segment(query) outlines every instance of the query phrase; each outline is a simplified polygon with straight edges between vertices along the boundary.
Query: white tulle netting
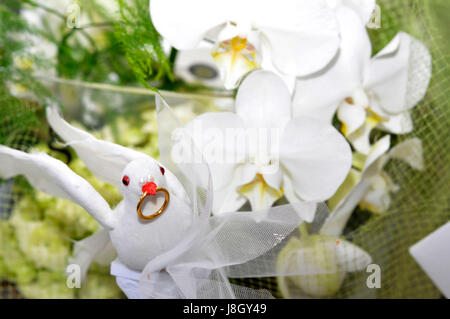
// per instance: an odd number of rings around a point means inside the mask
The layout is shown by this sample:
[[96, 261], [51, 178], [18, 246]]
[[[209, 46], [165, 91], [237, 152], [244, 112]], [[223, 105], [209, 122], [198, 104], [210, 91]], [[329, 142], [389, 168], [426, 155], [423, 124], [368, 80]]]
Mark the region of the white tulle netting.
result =
[[[261, 211], [245, 212], [232, 212], [219, 216], [211, 216], [212, 184], [208, 166], [202, 161], [197, 160], [202, 158], [192, 141], [191, 146], [192, 158], [196, 159], [195, 163], [175, 163], [170, 152], [173, 142], [172, 135], [174, 130], [182, 126], [166, 103], [157, 96], [157, 104], [160, 142], [161, 148], [161, 161], [175, 173], [188, 191], [194, 206], [195, 219], [190, 230], [183, 241], [162, 255], [149, 262], [141, 274], [139, 284], [142, 293], [150, 297], [163, 298], [273, 298], [269, 291], [254, 289], [230, 283], [229, 278], [251, 278], [305, 276], [309, 278], [318, 274], [344, 272], [337, 268], [345, 268], [337, 263], [335, 269], [326, 269], [319, 267], [283, 267], [284, 264], [294, 264], [289, 260], [279, 260], [280, 252], [293, 237], [300, 237], [296, 230], [303, 221], [299, 216], [299, 211], [316, 212], [315, 219], [308, 227], [310, 233], [318, 233], [329, 213], [326, 204], [308, 203], [287, 204]], [[311, 264], [308, 256], [304, 255], [303, 266]], [[331, 251], [325, 255], [334, 256]], [[336, 245], [331, 249], [340, 249]], [[161, 291], [170, 292], [164, 295]], [[367, 259], [359, 262], [367, 263]], [[177, 289], [169, 289], [170, 285]], [[168, 275], [160, 276], [161, 272]], [[290, 291], [295, 294], [295, 288]]]
[[[128, 269], [116, 259], [112, 264], [111, 273], [117, 277], [117, 282], [129, 298], [244, 298], [258, 299], [273, 298], [272, 294], [266, 289], [255, 289], [230, 282], [230, 278], [254, 278], [277, 277], [282, 291], [289, 297], [305, 297], [305, 291], [314, 293], [319, 281], [325, 276], [325, 287], [329, 286], [330, 276], [332, 281], [342, 280], [347, 272], [359, 269], [371, 260], [364, 254], [356, 254], [352, 257], [352, 249], [346, 250], [346, 245], [341, 245], [332, 237], [323, 236], [315, 238], [313, 234], [318, 234], [329, 213], [327, 206], [322, 203], [311, 203], [301, 202], [273, 207], [265, 210], [247, 212], [243, 211], [231, 212], [218, 216], [211, 216], [212, 199], [212, 183], [209, 168], [187, 134], [183, 137], [189, 146], [193, 161], [174, 162], [171, 152], [174, 143], [180, 143], [172, 138], [175, 131], [183, 126], [163, 99], [157, 97], [158, 124], [161, 162], [174, 173], [183, 185], [191, 200], [193, 212], [193, 223], [182, 240], [169, 250], [150, 261], [141, 272]], [[76, 244], [73, 262], [79, 264], [85, 273], [93, 260], [112, 260], [111, 247], [108, 234], [104, 229]], [[300, 217], [299, 211], [310, 215], [316, 213], [312, 223], [306, 224]], [[301, 224], [306, 227], [309, 240], [300, 241], [302, 236], [298, 229]], [[288, 248], [297, 242], [307, 243], [294, 249]]]

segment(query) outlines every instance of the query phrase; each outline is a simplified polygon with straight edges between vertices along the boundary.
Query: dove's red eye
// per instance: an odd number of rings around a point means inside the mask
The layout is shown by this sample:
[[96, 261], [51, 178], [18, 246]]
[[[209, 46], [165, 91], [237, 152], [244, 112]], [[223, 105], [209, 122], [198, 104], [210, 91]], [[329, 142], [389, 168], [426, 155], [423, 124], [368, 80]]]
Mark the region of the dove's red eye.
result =
[[128, 186], [130, 181], [129, 177], [128, 176], [124, 176], [122, 179], [122, 183], [126, 186]]
[[162, 167], [160, 167], [161, 174], [164, 175], [165, 173], [165, 169]]

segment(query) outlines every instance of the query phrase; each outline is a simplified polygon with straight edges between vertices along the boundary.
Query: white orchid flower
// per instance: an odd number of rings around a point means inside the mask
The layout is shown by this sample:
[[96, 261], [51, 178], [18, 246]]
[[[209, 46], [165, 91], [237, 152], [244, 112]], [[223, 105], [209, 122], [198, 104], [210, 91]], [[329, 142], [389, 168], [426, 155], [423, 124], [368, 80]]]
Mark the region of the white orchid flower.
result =
[[[290, 95], [288, 89], [281, 78], [270, 72], [260, 70], [252, 73], [245, 79], [240, 87], [236, 97], [235, 112], [204, 113], [187, 124], [187, 128], [199, 146], [210, 166], [214, 186], [214, 202], [213, 213], [218, 214], [239, 209], [248, 199], [254, 211], [267, 208], [284, 195], [289, 202], [305, 201], [316, 202], [323, 201], [331, 197], [345, 178], [351, 166], [351, 150], [344, 137], [332, 126], [314, 119], [302, 117], [293, 119]], [[301, 216], [310, 222], [314, 216]]]
[[337, 10], [342, 7], [346, 7], [356, 12], [360, 19], [363, 25], [365, 25], [370, 28], [378, 28], [380, 23], [380, 18], [381, 14], [380, 9], [375, 0], [327, 0], [328, 5], [332, 8]]
[[234, 88], [245, 73], [264, 64], [273, 65], [278, 72], [294, 77], [310, 74], [323, 68], [336, 54], [339, 44], [339, 31], [334, 10], [325, 0], [286, 0], [279, 3], [267, 0], [226, 1], [212, 0], [197, 0], [193, 1], [175, 0], [150, 0], [150, 10], [153, 23], [160, 34], [176, 48], [180, 50], [193, 49], [206, 39], [215, 43], [213, 55], [220, 68], [224, 73], [226, 88]]
[[400, 190], [400, 186], [394, 183], [388, 174], [382, 169], [391, 158], [400, 159], [413, 168], [420, 171], [424, 169], [422, 144], [419, 138], [412, 138], [397, 145], [388, 152], [379, 158], [376, 162], [376, 173], [374, 172], [367, 178], [371, 181], [371, 185], [368, 191], [359, 203], [360, 207], [371, 211], [375, 213], [381, 213], [385, 212], [389, 209], [391, 202], [391, 193], [396, 192]]
[[280, 276], [277, 278], [280, 291], [285, 298], [328, 297], [335, 295], [340, 288], [347, 273], [350, 272], [363, 271], [372, 261], [371, 256], [362, 249], [348, 241], [334, 236], [316, 234], [303, 236], [299, 239], [295, 237], [291, 238], [287, 244], [281, 251], [278, 257], [277, 264], [277, 273], [288, 274], [297, 274], [294, 276]]
[[303, 115], [310, 116], [330, 122], [335, 112], [342, 123], [342, 131], [359, 153], [367, 154], [370, 150], [369, 136], [372, 129], [377, 128], [395, 134], [404, 134], [412, 131], [413, 124], [408, 111], [418, 103], [424, 96], [428, 86], [431, 74], [431, 57], [426, 47], [419, 41], [405, 33], [401, 32], [381, 51], [371, 58], [371, 44], [366, 30], [361, 27], [361, 20], [354, 10], [343, 6], [336, 9], [342, 38], [338, 57], [319, 74], [309, 77], [302, 78], [297, 81], [296, 92], [294, 99], [294, 116]]
[[384, 212], [389, 206], [391, 201], [390, 192], [399, 190], [399, 186], [395, 185], [383, 169], [389, 160], [395, 158], [405, 162], [415, 169], [422, 170], [424, 166], [423, 161], [422, 142], [417, 138], [412, 138], [398, 144], [390, 150], [390, 136], [386, 135], [372, 146], [371, 150], [367, 156], [360, 154], [355, 154], [353, 164], [360, 169], [352, 168], [346, 179], [334, 196], [328, 201], [328, 205], [331, 211], [329, 218], [325, 221], [321, 229], [321, 234], [332, 236], [337, 236], [341, 235], [351, 215], [358, 204], [365, 208], [375, 212]]

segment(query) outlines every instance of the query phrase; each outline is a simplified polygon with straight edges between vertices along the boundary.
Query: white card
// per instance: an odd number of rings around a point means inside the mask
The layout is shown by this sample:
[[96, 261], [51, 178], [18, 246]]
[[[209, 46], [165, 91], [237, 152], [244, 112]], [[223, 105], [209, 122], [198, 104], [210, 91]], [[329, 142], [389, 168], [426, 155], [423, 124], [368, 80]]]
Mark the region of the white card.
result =
[[444, 295], [446, 298], [450, 298], [450, 222], [447, 223], [414, 245], [410, 247], [409, 252], [425, 272]]

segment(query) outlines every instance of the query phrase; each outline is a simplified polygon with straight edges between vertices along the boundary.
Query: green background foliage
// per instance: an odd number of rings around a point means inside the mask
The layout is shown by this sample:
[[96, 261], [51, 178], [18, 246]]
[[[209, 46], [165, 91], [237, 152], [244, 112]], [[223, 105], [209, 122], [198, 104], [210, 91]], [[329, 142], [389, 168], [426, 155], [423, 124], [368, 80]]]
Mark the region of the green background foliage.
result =
[[[357, 208], [345, 230], [345, 237], [367, 251], [382, 270], [381, 289], [369, 290], [364, 283], [368, 273], [348, 274], [336, 298], [356, 297], [397, 298], [440, 298], [440, 293], [430, 280], [408, 253], [409, 247], [442, 225], [450, 219], [450, 186], [449, 165], [450, 161], [449, 118], [449, 81], [450, 23], [448, 19], [450, 4], [449, 0], [378, 0], [381, 10], [381, 29], [369, 31], [375, 53], [385, 46], [399, 31], [405, 31], [423, 42], [429, 49], [432, 56], [432, 78], [425, 99], [412, 110], [415, 130], [410, 134], [396, 138], [397, 143], [416, 136], [423, 141], [425, 170], [419, 173], [400, 161], [391, 161], [387, 168], [388, 173], [401, 190], [395, 194], [390, 208], [386, 213], [376, 215]], [[119, 1], [121, 21], [114, 21], [98, 5], [97, 1], [80, 1], [82, 7], [88, 12], [96, 12], [93, 23], [76, 29], [66, 29], [64, 13], [53, 13], [61, 22], [59, 35], [49, 28], [36, 29], [29, 26], [16, 12], [23, 3], [33, 6], [38, 6], [34, 1], [0, 1], [0, 144], [26, 150], [39, 142], [49, 142], [50, 135], [42, 111], [47, 99], [53, 97], [41, 80], [32, 76], [32, 70], [18, 68], [13, 62], [16, 55], [30, 58], [35, 65], [46, 67], [52, 65], [56, 68], [58, 77], [93, 82], [112, 83], [110, 73], [117, 74], [114, 84], [123, 85], [142, 85], [149, 88], [170, 87], [173, 83], [172, 67], [175, 51], [168, 56], [163, 52], [158, 35], [150, 20], [147, 0]], [[47, 61], [26, 52], [27, 44], [10, 35], [25, 32], [39, 34], [58, 46], [56, 61]], [[234, 282], [256, 288], [267, 288], [279, 297], [275, 278], [238, 280]], [[21, 98], [12, 95], [9, 87], [10, 83], [21, 85], [34, 94], [35, 99]], [[103, 29], [101, 43], [92, 37], [90, 30]], [[0, 204], [7, 200], [11, 195], [0, 193]]]

